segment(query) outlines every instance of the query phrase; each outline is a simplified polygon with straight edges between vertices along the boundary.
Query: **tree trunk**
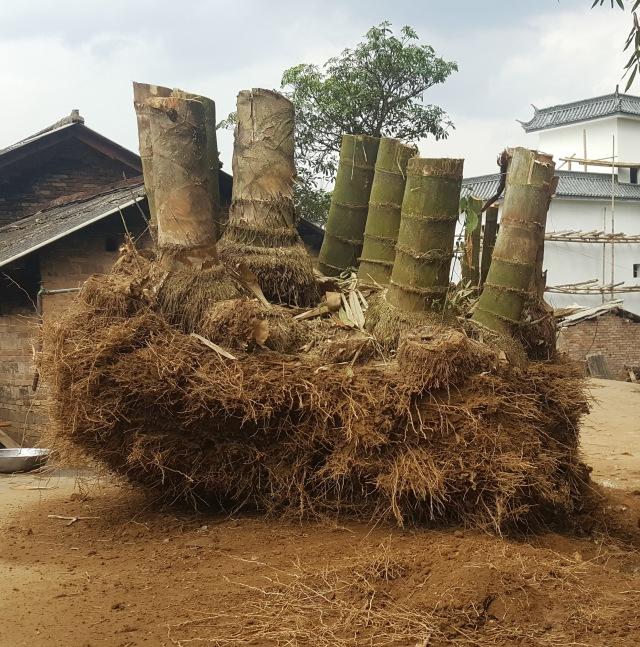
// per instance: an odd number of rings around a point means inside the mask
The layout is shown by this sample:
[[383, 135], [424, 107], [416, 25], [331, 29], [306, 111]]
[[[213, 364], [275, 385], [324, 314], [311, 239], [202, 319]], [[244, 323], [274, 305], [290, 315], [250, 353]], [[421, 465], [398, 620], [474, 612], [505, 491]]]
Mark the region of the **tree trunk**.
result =
[[461, 268], [462, 280], [469, 283], [473, 286], [478, 287], [480, 279], [480, 253], [482, 210], [482, 200], [475, 198], [469, 198], [469, 202], [473, 204], [474, 210], [478, 215], [478, 220], [475, 227], [471, 232], [467, 231], [465, 223], [465, 236], [463, 250], [463, 254], [461, 260]]
[[388, 303], [406, 312], [419, 312], [427, 310], [433, 303], [442, 299], [448, 290], [450, 265], [452, 260], [456, 224], [458, 217], [460, 194], [464, 159], [434, 159], [412, 158], [407, 164], [407, 179], [403, 202], [395, 257], [388, 296]]
[[473, 321], [499, 334], [512, 336], [520, 323], [523, 309], [530, 293], [530, 288], [541, 246], [544, 242], [544, 226], [553, 188], [554, 164], [551, 156], [522, 148], [512, 150], [512, 157], [509, 164], [500, 229], [484, 288], [473, 315]]
[[338, 275], [349, 267], [357, 268], [361, 252], [377, 155], [380, 139], [364, 135], [352, 135], [344, 134], [342, 139], [338, 169], [322, 246], [319, 255], [319, 269], [326, 275]]
[[485, 223], [483, 240], [482, 245], [481, 271], [480, 282], [480, 286], [484, 285], [490, 266], [496, 239], [498, 227], [497, 223], [498, 219], [498, 207], [489, 207], [485, 213]]
[[400, 225], [400, 215], [406, 180], [406, 169], [408, 161], [417, 154], [417, 147], [402, 144], [398, 139], [382, 138], [378, 150], [366, 224], [364, 232], [364, 241], [358, 274], [358, 278], [364, 282], [374, 281], [384, 285], [389, 282], [395, 257], [395, 246]]
[[233, 195], [228, 224], [220, 245], [221, 256], [225, 262], [232, 264], [245, 263], [256, 275], [264, 293], [271, 300], [300, 305], [307, 305], [315, 297], [315, 283], [311, 261], [297, 234], [293, 198], [295, 174], [294, 157], [294, 106], [285, 96], [269, 90], [255, 89], [240, 92], [237, 99], [237, 115], [233, 159]]

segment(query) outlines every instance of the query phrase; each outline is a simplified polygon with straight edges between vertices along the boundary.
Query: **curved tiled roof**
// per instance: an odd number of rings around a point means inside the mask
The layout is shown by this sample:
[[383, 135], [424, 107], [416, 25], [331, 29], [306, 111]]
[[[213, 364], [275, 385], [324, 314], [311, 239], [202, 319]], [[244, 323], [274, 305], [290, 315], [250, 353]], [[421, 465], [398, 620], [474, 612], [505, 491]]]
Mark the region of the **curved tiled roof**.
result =
[[[561, 171], [555, 171], [559, 179], [556, 196], [562, 198], [580, 198], [611, 199], [611, 175], [603, 173], [586, 173], [578, 171]], [[496, 173], [487, 175], [463, 179], [463, 194], [470, 195], [483, 199], [487, 199], [495, 195], [498, 187], [500, 175]], [[617, 200], [640, 200], [640, 184], [620, 183], [616, 180], [614, 184], [614, 195]]]
[[541, 109], [534, 107], [534, 116], [527, 122], [520, 122], [526, 132], [532, 132], [564, 125], [586, 121], [618, 114], [636, 116], [640, 117], [640, 97], [626, 94], [615, 93], [569, 103], [557, 105]]

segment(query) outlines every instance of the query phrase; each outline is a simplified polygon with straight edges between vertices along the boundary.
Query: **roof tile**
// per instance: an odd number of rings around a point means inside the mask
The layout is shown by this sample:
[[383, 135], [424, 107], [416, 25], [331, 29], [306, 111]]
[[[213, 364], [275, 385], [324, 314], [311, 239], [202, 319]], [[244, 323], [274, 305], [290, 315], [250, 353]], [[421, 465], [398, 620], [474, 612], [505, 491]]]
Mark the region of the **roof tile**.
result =
[[531, 132], [604, 117], [619, 114], [625, 114], [635, 116], [640, 116], [640, 97], [616, 92], [611, 94], [540, 109], [534, 107], [534, 116], [527, 122], [520, 122], [526, 132]]
[[97, 220], [118, 209], [131, 204], [145, 195], [142, 181], [108, 189], [92, 196], [72, 199], [63, 204], [54, 206], [0, 228], [0, 266], [23, 256]]
[[[611, 175], [603, 173], [586, 173], [578, 171], [561, 171], [556, 171], [559, 181], [556, 196], [567, 198], [571, 197], [582, 198], [610, 199], [612, 191]], [[498, 187], [500, 175], [498, 173], [488, 175], [468, 178], [463, 181], [463, 195], [471, 195], [483, 199], [488, 199], [496, 193]], [[614, 197], [619, 200], [640, 200], [640, 184], [620, 183], [616, 180], [614, 184]]]

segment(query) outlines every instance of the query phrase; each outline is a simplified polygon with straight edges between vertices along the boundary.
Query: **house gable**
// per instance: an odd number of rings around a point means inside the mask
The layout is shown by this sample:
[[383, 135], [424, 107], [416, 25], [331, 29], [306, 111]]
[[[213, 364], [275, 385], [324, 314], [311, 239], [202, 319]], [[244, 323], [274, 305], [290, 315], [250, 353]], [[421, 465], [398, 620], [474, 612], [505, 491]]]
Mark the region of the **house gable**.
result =
[[106, 185], [141, 175], [140, 157], [85, 126], [82, 117], [75, 113], [45, 130], [0, 151], [0, 227], [37, 212], [58, 199], [75, 194], [96, 192]]

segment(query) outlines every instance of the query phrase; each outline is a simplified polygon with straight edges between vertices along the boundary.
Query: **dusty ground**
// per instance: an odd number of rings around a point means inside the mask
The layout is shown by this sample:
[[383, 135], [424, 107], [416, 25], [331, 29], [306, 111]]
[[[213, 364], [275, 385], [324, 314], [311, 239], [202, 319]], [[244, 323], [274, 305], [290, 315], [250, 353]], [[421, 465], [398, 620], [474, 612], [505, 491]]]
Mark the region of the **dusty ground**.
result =
[[586, 456], [586, 460], [593, 468], [593, 478], [607, 486], [629, 489], [640, 489], [640, 385], [616, 381], [593, 379], [591, 392], [596, 402], [581, 431], [583, 450]]
[[[51, 476], [0, 477], [0, 647], [121, 647], [186, 645], [386, 645], [432, 647], [443, 645], [636, 646], [640, 640], [640, 495], [614, 492], [605, 517], [581, 535], [552, 533], [525, 540], [492, 538], [477, 532], [406, 530], [350, 524], [303, 525], [243, 516], [238, 518], [148, 511], [138, 494], [119, 484], [78, 484], [73, 472]], [[600, 400], [584, 431], [584, 451], [598, 481], [632, 490], [640, 487], [640, 386], [596, 381], [593, 394]], [[73, 522], [48, 516], [79, 517]]]

